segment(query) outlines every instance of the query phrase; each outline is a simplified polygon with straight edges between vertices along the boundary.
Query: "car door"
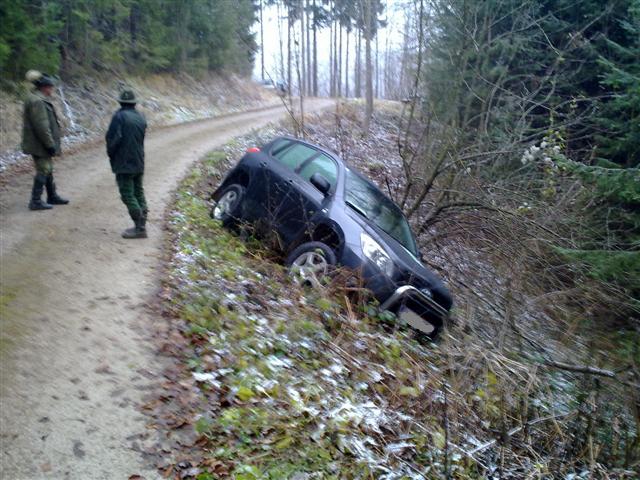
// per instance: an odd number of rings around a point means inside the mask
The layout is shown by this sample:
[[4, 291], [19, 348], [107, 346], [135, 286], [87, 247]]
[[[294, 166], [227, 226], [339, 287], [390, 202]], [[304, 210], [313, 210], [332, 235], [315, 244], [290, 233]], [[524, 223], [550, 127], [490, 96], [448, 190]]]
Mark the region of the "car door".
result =
[[[322, 208], [327, 199], [336, 188], [338, 167], [334, 160], [324, 153], [319, 153], [305, 162], [294, 172], [290, 174], [286, 184], [289, 190], [286, 195], [288, 200], [286, 209], [280, 210], [278, 214], [279, 229], [284, 240], [288, 243], [296, 240], [303, 231], [313, 226], [313, 218]], [[320, 173], [331, 183], [331, 189], [327, 197], [311, 184], [310, 179], [316, 173]]]
[[251, 203], [254, 207], [255, 216], [250, 219], [270, 227], [274, 216], [275, 206], [274, 208], [275, 200], [273, 197], [275, 188], [273, 183], [277, 181], [278, 176], [277, 171], [273, 170], [278, 168], [276, 160], [276, 156], [290, 148], [294, 142], [288, 139], [278, 139], [271, 146], [268, 151], [260, 152], [259, 159], [255, 164], [251, 165], [252, 172], [250, 186], [247, 192], [249, 198], [246, 200]]
[[292, 190], [293, 183], [297, 178], [296, 171], [308, 160], [319, 154], [318, 150], [298, 142], [293, 141], [284, 148], [277, 148], [273, 150], [271, 155], [272, 161], [264, 162], [262, 166], [263, 170], [262, 176], [264, 181], [263, 187], [265, 192], [267, 218], [265, 219], [268, 226], [277, 232], [282, 239], [286, 241], [289, 237], [290, 232], [283, 227], [283, 219], [292, 217], [300, 209], [297, 197]]

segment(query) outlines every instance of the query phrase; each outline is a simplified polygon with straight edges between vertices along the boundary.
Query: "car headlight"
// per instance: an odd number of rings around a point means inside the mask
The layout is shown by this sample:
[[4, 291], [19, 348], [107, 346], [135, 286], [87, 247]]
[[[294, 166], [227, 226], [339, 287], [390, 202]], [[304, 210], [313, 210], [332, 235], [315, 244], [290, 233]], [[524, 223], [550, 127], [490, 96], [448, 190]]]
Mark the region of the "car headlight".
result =
[[392, 276], [394, 267], [392, 260], [378, 242], [362, 231], [361, 236], [361, 245], [364, 255], [371, 261], [384, 273], [388, 276]]

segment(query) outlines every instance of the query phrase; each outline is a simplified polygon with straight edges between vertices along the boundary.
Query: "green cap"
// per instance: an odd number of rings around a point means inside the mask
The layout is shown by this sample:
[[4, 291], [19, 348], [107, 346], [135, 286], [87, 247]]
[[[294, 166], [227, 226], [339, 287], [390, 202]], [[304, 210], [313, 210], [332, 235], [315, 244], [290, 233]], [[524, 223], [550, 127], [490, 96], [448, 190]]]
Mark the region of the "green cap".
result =
[[118, 99], [119, 103], [130, 104], [136, 104], [137, 102], [136, 96], [132, 90], [126, 89], [128, 90], [123, 90], [120, 94]]

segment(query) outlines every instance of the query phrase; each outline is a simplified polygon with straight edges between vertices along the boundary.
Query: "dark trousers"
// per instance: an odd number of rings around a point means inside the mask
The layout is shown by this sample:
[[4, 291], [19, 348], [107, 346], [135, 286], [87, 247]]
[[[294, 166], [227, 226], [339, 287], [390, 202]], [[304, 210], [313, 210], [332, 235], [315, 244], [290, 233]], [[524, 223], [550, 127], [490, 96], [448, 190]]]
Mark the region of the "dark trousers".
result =
[[148, 210], [144, 194], [143, 183], [143, 173], [138, 174], [116, 174], [116, 182], [118, 186], [122, 202], [125, 204], [130, 213], [139, 210], [145, 212]]
[[53, 173], [53, 163], [51, 157], [43, 157], [33, 156], [34, 165], [37, 174], [42, 175], [46, 177]]

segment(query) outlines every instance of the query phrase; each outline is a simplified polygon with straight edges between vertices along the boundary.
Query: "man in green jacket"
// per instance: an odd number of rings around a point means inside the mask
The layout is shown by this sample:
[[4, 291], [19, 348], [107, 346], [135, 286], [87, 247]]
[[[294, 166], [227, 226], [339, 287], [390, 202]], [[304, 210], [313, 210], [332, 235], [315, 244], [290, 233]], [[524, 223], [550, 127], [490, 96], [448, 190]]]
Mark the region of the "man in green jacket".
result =
[[[56, 191], [56, 187], [53, 176], [53, 168], [52, 157], [61, 154], [60, 141], [60, 127], [57, 115], [51, 99], [55, 85], [53, 78], [34, 70], [27, 72], [27, 79], [34, 84], [35, 89], [29, 93], [24, 103], [23, 122], [22, 149], [24, 153], [32, 155], [34, 161], [36, 173], [33, 184], [31, 198], [29, 205], [29, 210], [44, 210], [51, 209], [53, 205], [68, 205], [69, 201], [59, 196]], [[47, 193], [47, 202], [42, 201], [41, 196], [45, 186]]]
[[134, 227], [126, 230], [122, 233], [122, 238], [147, 238], [146, 225], [148, 210], [143, 188], [144, 158], [144, 139], [147, 125], [144, 116], [135, 109], [136, 101], [134, 92], [130, 90], [124, 90], [120, 95], [118, 100], [121, 107], [113, 116], [106, 137], [107, 153], [109, 157], [112, 170], [115, 175], [121, 198], [134, 222]]

